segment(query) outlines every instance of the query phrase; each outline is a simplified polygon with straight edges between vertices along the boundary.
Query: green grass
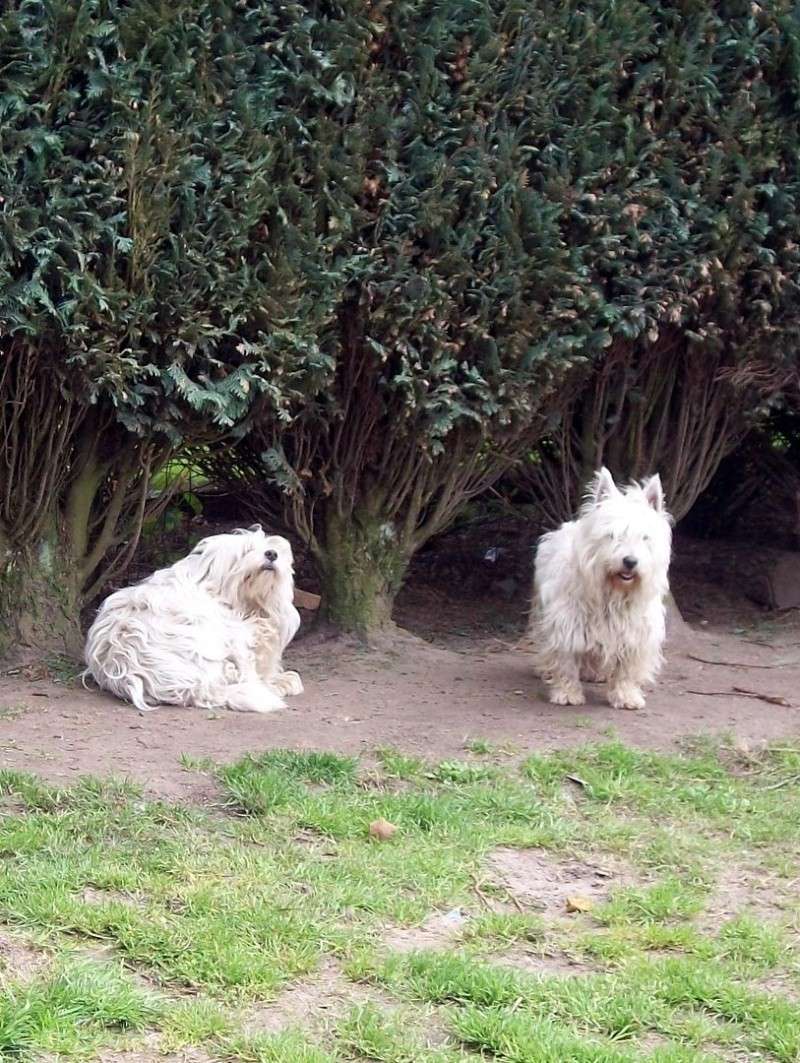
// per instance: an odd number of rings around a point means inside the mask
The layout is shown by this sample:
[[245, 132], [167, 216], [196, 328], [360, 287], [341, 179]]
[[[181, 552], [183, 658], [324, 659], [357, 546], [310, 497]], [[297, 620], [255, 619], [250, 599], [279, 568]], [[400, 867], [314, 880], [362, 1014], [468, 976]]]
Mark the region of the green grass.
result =
[[[270, 751], [223, 767], [182, 757], [185, 770], [202, 770], [216, 778], [223, 800], [207, 810], [148, 800], [132, 785], [88, 780], [63, 790], [16, 772], [0, 771], [0, 932], [47, 952], [31, 974], [15, 967], [13, 950], [0, 963], [0, 1058], [26, 1060], [46, 1055], [85, 1060], [129, 1047], [154, 1054], [200, 1048], [213, 1060], [287, 1063], [374, 1060], [396, 1063], [450, 1063], [490, 1056], [502, 1062], [693, 1063], [715, 1059], [800, 1060], [798, 908], [794, 883], [800, 839], [799, 753], [786, 746], [741, 760], [734, 751], [704, 742], [674, 756], [637, 751], [611, 741], [574, 751], [530, 757], [517, 766], [478, 759], [431, 764], [389, 749], [378, 752], [378, 768], [367, 772], [356, 759], [322, 752]], [[534, 848], [555, 872], [608, 867], [617, 872], [591, 912], [571, 916], [534, 884], [516, 897], [494, 875], [489, 855], [494, 848]], [[248, 1016], [294, 984], [313, 979], [323, 962], [334, 965], [350, 992], [291, 1014], [282, 1033], [261, 1032]], [[392, 951], [385, 943], [390, 928], [412, 927], [456, 906], [468, 916], [446, 936], [415, 951]], [[371, 838], [368, 826], [381, 817], [398, 828], [386, 842]], [[746, 884], [729, 895], [726, 884], [738, 868]], [[469, 752], [489, 755], [489, 743]]]
[[515, 747], [510, 743], [506, 743], [498, 745], [486, 739], [476, 737], [465, 741], [464, 748], [475, 755], [486, 756], [497, 756], [508, 757], [513, 756], [516, 751]]
[[344, 1051], [358, 1059], [374, 1060], [380, 1063], [453, 1063], [475, 1059], [470, 1054], [452, 1047], [436, 1046], [424, 1035], [432, 1023], [431, 1012], [418, 1013], [391, 1014], [372, 1004], [355, 1006], [337, 1025], [336, 1031], [338, 1043]]
[[477, 915], [469, 923], [464, 936], [469, 941], [483, 942], [497, 945], [504, 944], [509, 945], [519, 943], [542, 943], [546, 934], [546, 924], [543, 918], [535, 913], [517, 912], [498, 912], [494, 911]]
[[0, 1002], [0, 1058], [16, 1058], [36, 1050], [62, 1053], [68, 1055], [77, 1054], [91, 1045], [102, 1044], [107, 1033], [144, 1030], [159, 1019], [163, 1006], [157, 999], [136, 987], [120, 966], [74, 961], [61, 964], [53, 973], [26, 986], [6, 985]]
[[76, 684], [84, 670], [84, 664], [73, 657], [61, 654], [55, 654], [47, 657], [46, 664], [48, 675], [54, 682], [64, 684]]

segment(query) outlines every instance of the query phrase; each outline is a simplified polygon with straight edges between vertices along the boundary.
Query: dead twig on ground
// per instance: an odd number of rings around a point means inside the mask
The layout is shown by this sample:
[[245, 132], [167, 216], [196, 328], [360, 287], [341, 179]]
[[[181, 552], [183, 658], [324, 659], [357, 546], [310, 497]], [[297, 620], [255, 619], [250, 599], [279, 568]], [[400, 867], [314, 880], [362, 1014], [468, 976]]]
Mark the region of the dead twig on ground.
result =
[[795, 707], [789, 701], [781, 696], [761, 693], [734, 686], [729, 690], [722, 690], [704, 691], [687, 689], [684, 693], [701, 696], [713, 696], [746, 697], [760, 700], [783, 707], [791, 708]]
[[707, 664], [720, 666], [742, 668], [773, 669], [786, 664], [788, 662], [777, 662], [766, 664], [734, 662], [732, 661], [710, 659], [689, 653], [687, 657], [695, 661]]
[[488, 910], [492, 911], [495, 909], [487, 896], [482, 890], [480, 881], [478, 880], [477, 876], [473, 875], [472, 878], [474, 891]]
[[750, 697], [760, 699], [768, 703], [790, 708], [794, 706], [783, 696], [763, 694], [759, 692], [750, 690], [736, 686], [733, 687], [734, 692], [742, 696]]
[[788, 785], [800, 783], [800, 775], [793, 775], [768, 786], [762, 788], [763, 791], [769, 791], [778, 789]]

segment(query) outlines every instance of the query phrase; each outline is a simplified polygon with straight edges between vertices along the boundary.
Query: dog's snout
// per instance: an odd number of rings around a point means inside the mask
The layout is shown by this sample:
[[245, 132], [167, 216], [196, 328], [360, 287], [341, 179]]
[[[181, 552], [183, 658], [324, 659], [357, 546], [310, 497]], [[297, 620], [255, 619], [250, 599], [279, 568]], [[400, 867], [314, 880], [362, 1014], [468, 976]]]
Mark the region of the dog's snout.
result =
[[271, 549], [265, 550], [265, 557], [268, 562], [275, 562], [278, 557], [277, 551]]
[[637, 567], [638, 562], [637, 558], [630, 556], [625, 556], [622, 561], [623, 566], [626, 571], [632, 571]]

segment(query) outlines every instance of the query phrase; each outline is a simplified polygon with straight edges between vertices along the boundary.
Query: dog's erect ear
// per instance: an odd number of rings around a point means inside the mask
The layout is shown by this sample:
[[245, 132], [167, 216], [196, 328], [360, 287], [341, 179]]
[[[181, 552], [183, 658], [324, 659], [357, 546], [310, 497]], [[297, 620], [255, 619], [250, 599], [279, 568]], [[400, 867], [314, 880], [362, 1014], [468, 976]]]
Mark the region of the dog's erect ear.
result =
[[618, 489], [615, 484], [612, 475], [606, 467], [602, 467], [595, 475], [591, 489], [594, 503], [598, 504], [606, 499], [619, 494]]
[[644, 496], [649, 505], [655, 510], [659, 512], [663, 510], [664, 504], [664, 497], [660, 474], [656, 474], [644, 483], [643, 488]]

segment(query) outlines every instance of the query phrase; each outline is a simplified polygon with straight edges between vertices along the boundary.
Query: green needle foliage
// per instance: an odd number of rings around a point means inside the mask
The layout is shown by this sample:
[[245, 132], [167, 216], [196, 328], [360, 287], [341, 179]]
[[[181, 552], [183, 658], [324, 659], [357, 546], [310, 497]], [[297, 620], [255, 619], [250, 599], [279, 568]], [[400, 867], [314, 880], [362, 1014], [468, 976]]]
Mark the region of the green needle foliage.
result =
[[293, 528], [309, 543], [321, 568], [328, 615], [344, 629], [367, 633], [386, 622], [409, 558], [429, 536], [441, 530], [470, 495], [486, 487], [524, 446], [547, 460], [535, 488], [560, 502], [568, 485], [607, 451], [627, 475], [652, 462], [666, 466], [668, 485], [695, 494], [736, 434], [742, 408], [781, 382], [798, 340], [798, 21], [791, 0], [768, 3], [527, 3], [520, 0], [398, 0], [390, 4], [343, 1], [290, 4], [260, 16], [270, 65], [270, 132], [282, 145], [273, 171], [284, 205], [270, 220], [272, 242], [289, 272], [329, 301], [318, 340], [331, 365], [314, 398], [297, 405], [287, 426], [267, 411], [233, 455], [227, 449], [211, 463], [253, 509]]
[[[561, 29], [542, 34], [542, 63], [552, 70], [553, 142], [561, 149], [572, 192], [570, 236], [598, 286], [615, 340], [571, 398], [557, 429], [534, 452], [520, 474], [523, 483], [556, 521], [573, 515], [588, 475], [603, 462], [623, 478], [661, 471], [673, 515], [684, 517], [725, 456], [743, 438], [751, 417], [796, 379], [800, 293], [798, 287], [800, 203], [800, 25], [795, 4], [781, 0], [753, 4], [735, 1], [716, 4], [647, 2], [618, 5], [590, 4], [581, 15], [565, 4]], [[563, 127], [582, 132], [581, 146], [562, 141]]]
[[263, 219], [278, 201], [273, 182], [273, 141], [263, 128], [266, 100], [262, 87], [268, 59], [259, 19], [231, 2], [116, 3], [111, 0], [28, 0], [3, 6], [0, 22], [0, 435], [4, 442], [0, 465], [0, 645], [75, 639], [79, 603], [94, 596], [130, 557], [143, 520], [165, 502], [149, 493], [150, 478], [183, 440], [218, 436], [242, 419], [255, 396], [276, 410], [314, 365], [313, 306], [291, 277], [281, 284], [262, 244]]
[[0, 13], [0, 431], [0, 619], [8, 641], [40, 641], [74, 634], [78, 605], [98, 592], [130, 557], [142, 522], [165, 497], [151, 498], [150, 477], [178, 447], [188, 446], [254, 510], [301, 533], [320, 563], [328, 616], [344, 629], [367, 635], [389, 621], [392, 601], [413, 552], [524, 453], [539, 458], [537, 491], [551, 492], [565, 460], [570, 484], [613, 440], [612, 465], [666, 464], [668, 486], [696, 490], [735, 434], [742, 409], [779, 387], [797, 347], [797, 133], [800, 30], [791, 1], [526, 3], [522, 0], [312, 0], [275, 5], [253, 0], [82, 0], [19, 0]]

